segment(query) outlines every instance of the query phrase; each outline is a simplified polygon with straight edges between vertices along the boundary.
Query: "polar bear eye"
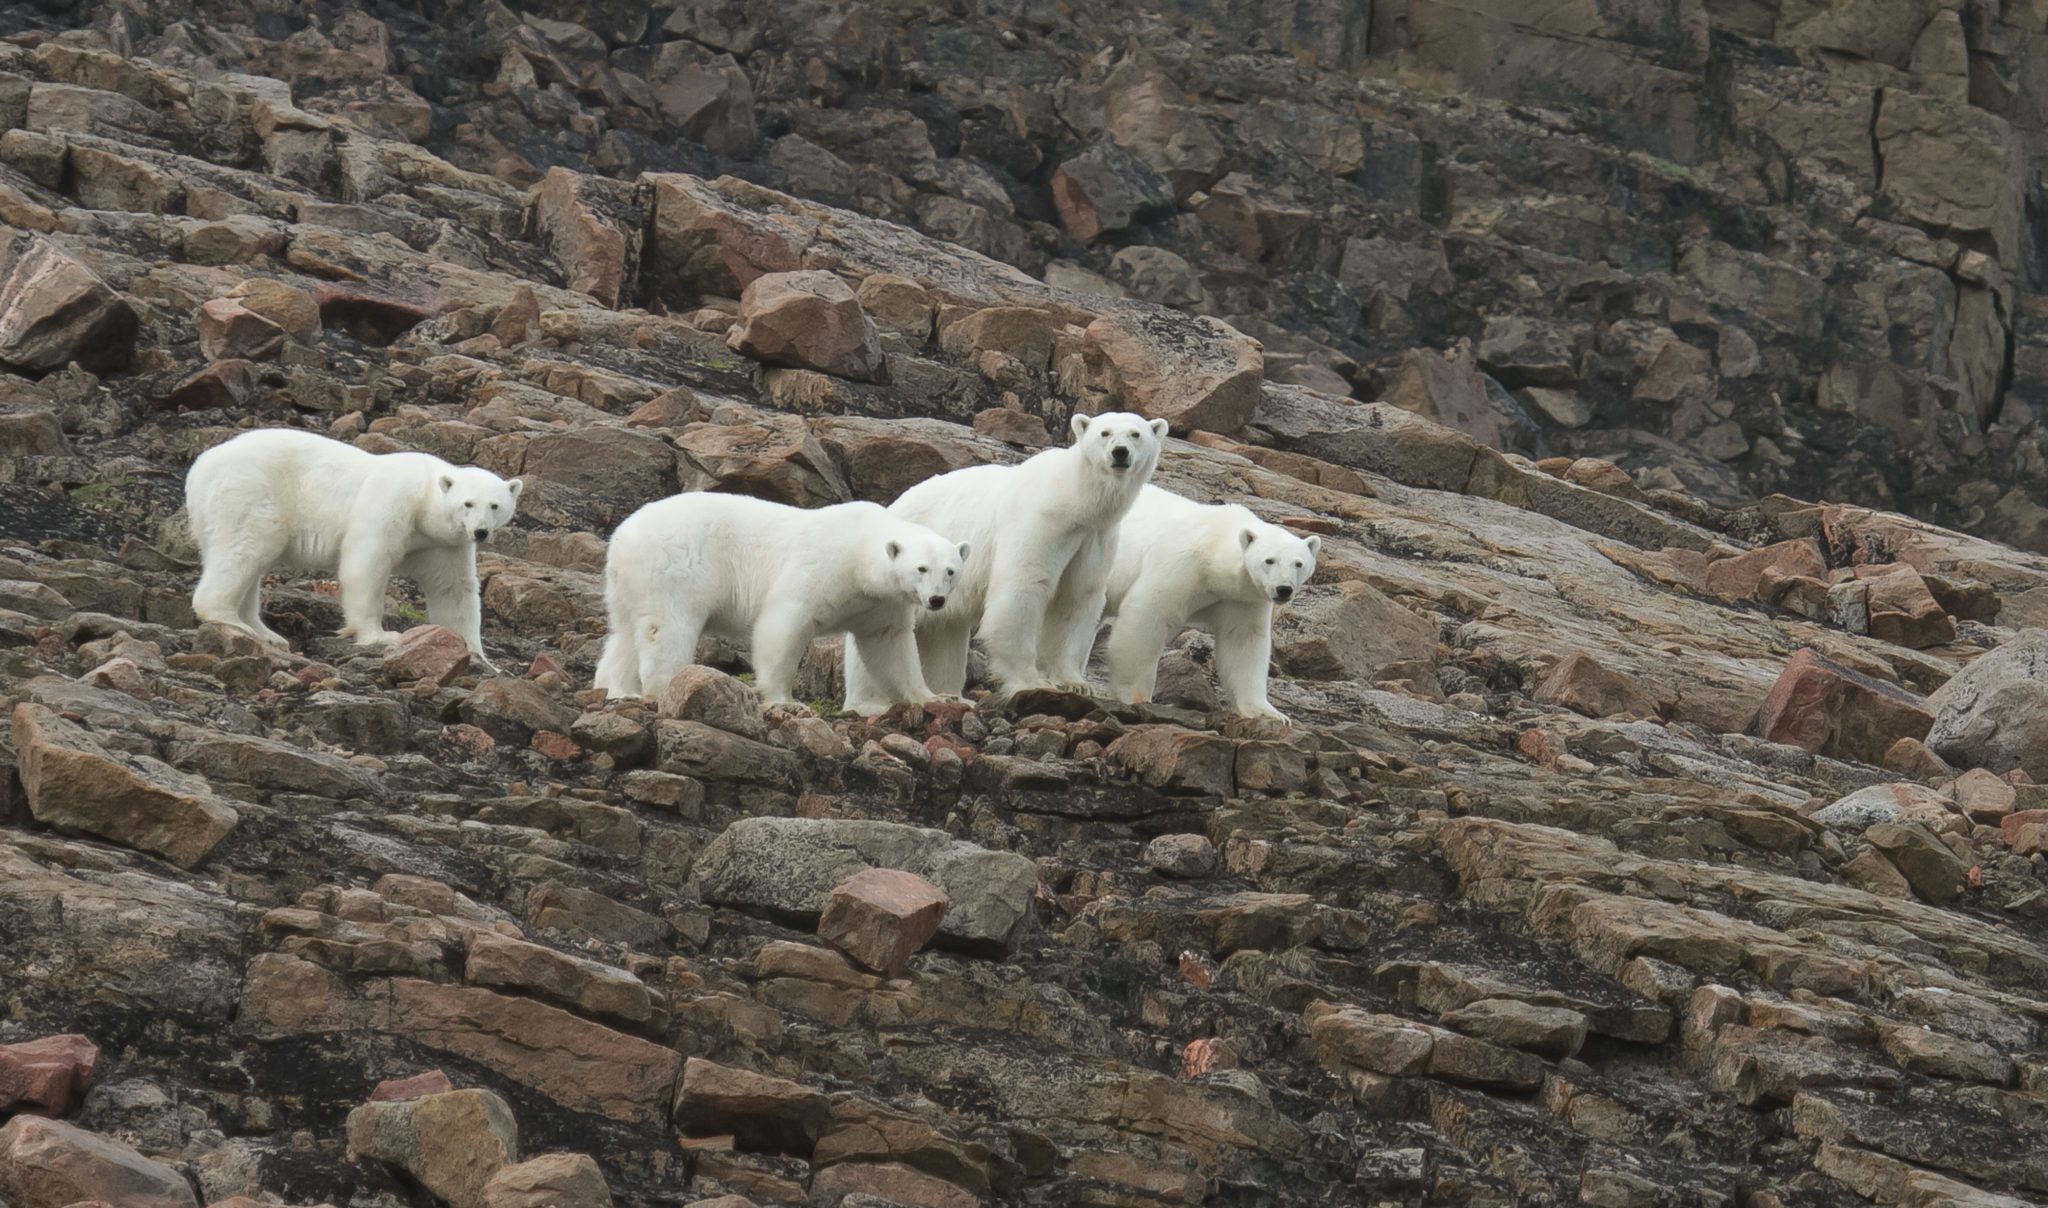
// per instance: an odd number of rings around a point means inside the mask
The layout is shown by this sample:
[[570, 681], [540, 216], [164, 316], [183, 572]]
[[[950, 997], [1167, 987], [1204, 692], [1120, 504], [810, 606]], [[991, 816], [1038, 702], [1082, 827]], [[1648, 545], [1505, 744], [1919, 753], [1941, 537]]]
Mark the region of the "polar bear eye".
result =
[[465, 501], [464, 504], [465, 509], [470, 509], [474, 507], [474, 501]]
[[919, 566], [916, 571], [921, 574], [928, 573], [928, 566]]
[[1276, 559], [1272, 557], [1265, 558], [1265, 564], [1270, 565], [1275, 565]]
[[500, 504], [494, 502], [489, 505], [490, 510], [494, 512], [500, 510]]

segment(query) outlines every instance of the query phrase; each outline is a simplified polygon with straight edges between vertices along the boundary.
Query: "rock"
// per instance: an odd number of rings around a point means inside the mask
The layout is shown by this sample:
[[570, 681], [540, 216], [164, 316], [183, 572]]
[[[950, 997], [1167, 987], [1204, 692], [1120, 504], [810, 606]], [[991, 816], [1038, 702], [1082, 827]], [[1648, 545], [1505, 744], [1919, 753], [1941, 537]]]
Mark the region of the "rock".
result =
[[743, 155], [752, 149], [756, 140], [753, 90], [746, 74], [731, 55], [705, 56], [687, 41], [664, 42], [649, 82], [662, 113], [679, 127], [685, 136], [722, 155]]
[[15, 465], [24, 457], [60, 455], [68, 450], [61, 424], [54, 411], [38, 409], [0, 415], [0, 457]]
[[1882, 1029], [1882, 1044], [1887, 1054], [1905, 1070], [1930, 1076], [2002, 1086], [2010, 1084], [2014, 1071], [2014, 1063], [1989, 1045], [1946, 1035], [1923, 1026], [1895, 1025]]
[[386, 681], [394, 685], [425, 681], [438, 686], [447, 686], [469, 669], [472, 657], [465, 640], [453, 630], [444, 626], [420, 625], [405, 630], [385, 657], [383, 667]]
[[1367, 680], [1389, 665], [1408, 662], [1434, 662], [1438, 637], [1435, 625], [1393, 601], [1365, 582], [1350, 579], [1330, 589], [1312, 584], [1300, 591], [1288, 608], [1276, 611], [1273, 627], [1274, 660], [1285, 674], [1312, 680]]
[[121, 1142], [96, 1135], [65, 1122], [21, 1114], [0, 1128], [0, 1194], [18, 1208], [62, 1208], [85, 1201], [101, 1201], [124, 1208], [198, 1208], [197, 1200], [184, 1178], [170, 1167], [151, 1160]]
[[879, 374], [883, 358], [878, 332], [851, 288], [836, 274], [818, 271], [765, 274], [748, 284], [741, 297], [740, 322], [727, 337], [727, 345], [742, 354], [774, 364], [805, 368], [857, 380], [874, 380]]
[[212, 360], [236, 359], [261, 362], [274, 358], [287, 342], [288, 335], [281, 327], [230, 298], [215, 298], [200, 307], [197, 323], [201, 354]]
[[613, 1202], [601, 1169], [591, 1157], [583, 1154], [558, 1153], [539, 1156], [501, 1169], [483, 1187], [481, 1203], [484, 1208], [610, 1208]]
[[204, 780], [177, 771], [155, 759], [105, 747], [86, 730], [38, 704], [22, 703], [12, 712], [13, 738], [20, 757], [20, 776], [30, 813], [45, 825], [92, 834], [164, 858], [183, 867], [197, 866], [238, 823], [241, 816], [212, 793]]
[[797, 756], [782, 748], [748, 738], [695, 721], [661, 721], [655, 728], [658, 769], [713, 784], [729, 782], [789, 790], [801, 784], [804, 774], [803, 763]]
[[663, 689], [658, 699], [662, 716], [700, 723], [760, 742], [769, 736], [763, 717], [764, 706], [758, 692], [750, 685], [714, 668], [693, 663], [677, 672]]
[[1934, 718], [1924, 739], [1935, 752], [1956, 766], [1985, 768], [1998, 774], [2020, 769], [2038, 782], [2048, 782], [2048, 631], [2028, 631], [1993, 650], [1980, 655], [1926, 699]]
[[1712, 562], [1707, 569], [1705, 583], [1708, 591], [1728, 599], [1757, 598], [1761, 579], [1771, 571], [1789, 577], [1801, 577], [1825, 580], [1829, 570], [1818, 540], [1807, 538], [1785, 541]]
[[624, 971], [535, 944], [478, 929], [469, 935], [462, 977], [471, 984], [519, 990], [566, 1007], [588, 1017], [620, 1021], [629, 1025], [645, 1025], [656, 1017], [657, 997], [638, 979]]
[[825, 1095], [796, 1083], [692, 1057], [685, 1064], [675, 1108], [676, 1125], [686, 1136], [729, 1134], [749, 1148], [808, 1156], [825, 1129], [831, 1113]]
[[545, 688], [529, 680], [507, 676], [495, 676], [484, 680], [462, 701], [460, 712], [464, 721], [480, 728], [497, 740], [524, 745], [536, 731], [567, 732], [578, 716], [574, 710], [554, 699]]
[[1900, 738], [1928, 739], [1933, 746], [1931, 700], [1925, 701], [1896, 687], [1843, 667], [1810, 650], [1799, 650], [1787, 663], [1758, 713], [1757, 731], [1762, 737], [1827, 756], [1877, 764]]
[[936, 304], [930, 293], [912, 279], [888, 273], [877, 273], [862, 279], [857, 295], [860, 306], [879, 331], [900, 336], [914, 347], [922, 347], [933, 335]]
[[1975, 823], [1995, 826], [2016, 808], [2017, 791], [2011, 783], [1986, 769], [1976, 768], [1966, 772], [1955, 780], [1950, 791], [1957, 807]]
[[1086, 242], [1171, 210], [1176, 199], [1168, 181], [1139, 156], [1111, 142], [1098, 141], [1059, 165], [1051, 179], [1052, 198], [1062, 226], [1071, 236]]
[[1172, 878], [1199, 879], [1214, 875], [1220, 863], [1218, 852], [1206, 837], [1198, 834], [1170, 834], [1156, 837], [1147, 844], [1143, 854], [1146, 864], [1158, 873]]
[[818, 926], [819, 937], [864, 967], [891, 978], [905, 974], [910, 958], [937, 933], [951, 903], [944, 892], [921, 877], [893, 869], [871, 868], [857, 872], [834, 887]]
[[653, 434], [621, 427], [593, 427], [580, 430], [538, 435], [527, 441], [523, 469], [526, 476], [634, 506], [670, 494], [675, 474], [675, 454], [668, 444]]
[[1555, 664], [1538, 683], [1532, 695], [1538, 701], [1554, 704], [1593, 718], [1621, 717], [1639, 719], [1657, 717], [1661, 711], [1659, 702], [1641, 682], [1633, 676], [1601, 666], [1584, 652], [1572, 652]]
[[1309, 210], [1276, 204], [1254, 195], [1254, 182], [1243, 174], [1231, 173], [1208, 188], [1204, 199], [1194, 208], [1198, 218], [1218, 230], [1242, 259], [1257, 264], [1275, 260], [1282, 256], [1313, 217]]
[[1885, 821], [1866, 828], [1865, 836], [1906, 878], [1918, 896], [1937, 905], [1951, 904], [1961, 896], [1967, 865], [1922, 824], [1910, 821]]
[[1886, 752], [1881, 764], [1886, 770], [1905, 777], [1924, 782], [1952, 777], [1955, 771], [1920, 739], [1901, 738]]
[[1226, 797], [1235, 793], [1236, 744], [1221, 736], [1173, 725], [1136, 726], [1112, 744], [1105, 754], [1111, 762], [1132, 774], [1147, 786], [1171, 792]]
[[1467, 1034], [1508, 1046], [1555, 1058], [1574, 1057], [1585, 1040], [1588, 1022], [1583, 1013], [1565, 1008], [1542, 1006], [1511, 999], [1481, 999], [1442, 1015], [1443, 1024]]
[[912, 873], [936, 884], [952, 903], [938, 932], [943, 939], [970, 950], [1007, 951], [1016, 943], [1026, 925], [1038, 882], [1036, 868], [1025, 858], [953, 840], [943, 832], [885, 822], [791, 818], [750, 818], [734, 823], [699, 856], [695, 869], [705, 901], [792, 919], [814, 920], [828, 907], [832, 888], [863, 868], [890, 868]]
[[89, 1038], [78, 1034], [63, 1034], [15, 1044], [0, 1045], [0, 1113], [29, 1113], [59, 1118], [71, 1114], [96, 1078], [100, 1050]]
[[843, 1208], [880, 1208], [885, 1205], [900, 1208], [975, 1208], [984, 1200], [962, 1187], [903, 1163], [845, 1162], [825, 1167], [812, 1177], [810, 1203], [820, 1205], [837, 1205]]
[[1175, 433], [1202, 430], [1223, 433], [1235, 432], [1249, 422], [1259, 404], [1263, 370], [1261, 344], [1214, 318], [1190, 319], [1177, 313], [1128, 311], [1109, 313], [1089, 324], [1083, 335], [1083, 353], [1091, 386], [1108, 398], [1103, 410], [1123, 410], [1166, 421]]
[[692, 425], [676, 436], [681, 484], [685, 490], [723, 490], [806, 508], [847, 501], [853, 496], [833, 459], [802, 419], [776, 416], [760, 423]]
[[355, 1108], [347, 1118], [348, 1147], [354, 1157], [384, 1162], [400, 1169], [453, 1208], [485, 1208], [485, 1189], [497, 1173], [517, 1160], [518, 1129], [509, 1106], [498, 1096], [486, 1090], [457, 1090], [408, 1100], [373, 1102]]
[[14, 238], [0, 254], [0, 363], [31, 372], [52, 371], [75, 361], [91, 373], [126, 368], [132, 356], [139, 322], [134, 308], [88, 268], [40, 235]]
[[629, 255], [629, 242], [625, 233], [606, 216], [602, 182], [562, 167], [553, 167], [533, 190], [535, 226], [544, 245], [562, 270], [565, 288], [589, 295], [603, 306], [617, 307], [625, 294], [634, 257]]
[[1531, 424], [1509, 397], [1486, 379], [1467, 357], [1449, 358], [1430, 350], [1415, 350], [1405, 355], [1381, 399], [1386, 403], [1468, 435], [1490, 448], [1504, 451], [1528, 446]]
[[376, 1102], [412, 1100], [435, 1094], [445, 1093], [456, 1089], [444, 1071], [435, 1069], [411, 1077], [381, 1081], [372, 1091], [369, 1101]]
[[1856, 577], [1866, 586], [1867, 626], [1871, 637], [1918, 649], [1942, 645], [1954, 640], [1955, 628], [1951, 619], [1936, 600], [1919, 573], [1909, 566], [1894, 565], [1883, 567], [1856, 567]]
[[1922, 785], [1906, 783], [1869, 786], [1846, 795], [1824, 806], [1810, 815], [1814, 822], [1845, 833], [1861, 833], [1873, 825], [1905, 818], [1936, 826], [1951, 816], [1949, 801], [1939, 793]]

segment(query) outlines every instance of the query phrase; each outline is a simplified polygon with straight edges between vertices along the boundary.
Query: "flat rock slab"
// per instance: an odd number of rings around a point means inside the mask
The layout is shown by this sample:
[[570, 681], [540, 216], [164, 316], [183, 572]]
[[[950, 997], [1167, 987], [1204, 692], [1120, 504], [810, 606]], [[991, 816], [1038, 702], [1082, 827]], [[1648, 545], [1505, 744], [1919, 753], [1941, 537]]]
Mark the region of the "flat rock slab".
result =
[[823, 915], [834, 887], [863, 868], [891, 868], [913, 873], [939, 886], [953, 904], [938, 932], [941, 939], [971, 950], [1010, 951], [1023, 930], [1038, 881], [1035, 865], [1023, 856], [993, 851], [953, 839], [943, 831], [877, 821], [750, 817], [735, 823], [702, 853], [695, 867], [705, 902], [809, 921]]

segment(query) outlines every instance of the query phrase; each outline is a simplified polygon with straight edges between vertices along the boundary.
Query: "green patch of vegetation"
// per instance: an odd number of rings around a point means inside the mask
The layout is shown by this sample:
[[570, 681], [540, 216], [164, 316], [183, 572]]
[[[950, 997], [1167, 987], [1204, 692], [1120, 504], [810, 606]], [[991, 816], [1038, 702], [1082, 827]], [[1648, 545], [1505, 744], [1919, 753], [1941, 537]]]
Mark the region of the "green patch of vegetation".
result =
[[750, 685], [755, 684], [755, 675], [750, 671], [737, 673], [735, 677], [739, 682]]
[[818, 698], [807, 702], [808, 707], [816, 714], [821, 717], [830, 717], [835, 715], [840, 711], [837, 703], [831, 700], [823, 698]]
[[134, 477], [122, 477], [117, 479], [83, 485], [71, 490], [69, 496], [73, 502], [88, 509], [107, 510], [119, 505], [119, 491], [136, 484]]
[[423, 607], [407, 601], [399, 603], [396, 614], [409, 626], [414, 626], [426, 624], [428, 620], [428, 614]]

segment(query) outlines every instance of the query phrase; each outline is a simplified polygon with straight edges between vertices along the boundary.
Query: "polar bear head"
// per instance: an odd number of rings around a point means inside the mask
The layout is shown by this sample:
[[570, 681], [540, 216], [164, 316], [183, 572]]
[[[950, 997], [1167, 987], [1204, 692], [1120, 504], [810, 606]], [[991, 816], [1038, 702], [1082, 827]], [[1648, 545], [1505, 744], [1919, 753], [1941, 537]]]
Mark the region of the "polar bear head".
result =
[[962, 579], [964, 563], [970, 548], [968, 543], [953, 544], [937, 533], [919, 526], [905, 526], [906, 531], [897, 532], [886, 541], [885, 548], [894, 582], [902, 595], [923, 608], [935, 611], [943, 609], [952, 592]]
[[1168, 428], [1167, 420], [1159, 419], [1148, 420], [1134, 413], [1112, 412], [1094, 416], [1075, 414], [1070, 422], [1075, 446], [1090, 466], [1118, 476], [1135, 475], [1138, 482], [1148, 480], [1157, 463]]
[[450, 467], [442, 469], [434, 481], [435, 493], [427, 525], [432, 536], [449, 544], [459, 544], [471, 541], [483, 543], [512, 518], [523, 489], [523, 479], [507, 481], [480, 467]]
[[1259, 523], [1246, 526], [1239, 531], [1239, 538], [1245, 570], [1262, 595], [1277, 603], [1286, 603], [1313, 574], [1320, 545], [1320, 537], [1312, 535], [1304, 539], [1276, 525]]

